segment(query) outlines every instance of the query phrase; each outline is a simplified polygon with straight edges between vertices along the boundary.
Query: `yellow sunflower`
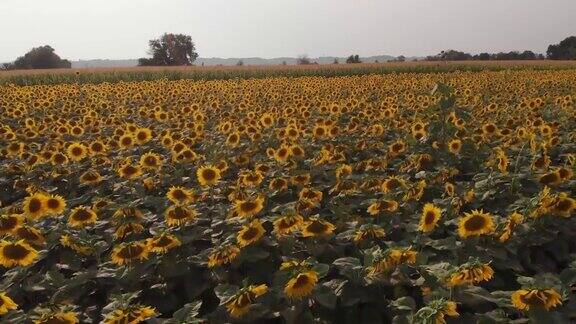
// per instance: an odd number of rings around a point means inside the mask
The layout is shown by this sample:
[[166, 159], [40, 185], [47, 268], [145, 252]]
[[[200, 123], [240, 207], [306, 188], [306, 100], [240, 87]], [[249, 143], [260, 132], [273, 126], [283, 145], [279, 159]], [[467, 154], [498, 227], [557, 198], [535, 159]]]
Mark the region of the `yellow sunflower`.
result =
[[162, 234], [152, 238], [147, 239], [147, 244], [151, 252], [158, 253], [165, 253], [169, 250], [176, 247], [180, 246], [181, 244], [180, 240], [176, 236], [169, 234]]
[[442, 210], [431, 203], [426, 203], [423, 209], [419, 225], [419, 230], [427, 233], [433, 231], [437, 224], [441, 216]]
[[284, 288], [284, 292], [287, 297], [291, 299], [301, 299], [311, 294], [313, 291], [318, 281], [318, 273], [312, 270], [299, 273], [292, 277], [286, 284]]
[[309, 220], [305, 222], [301, 225], [302, 237], [313, 237], [324, 236], [332, 234], [335, 228], [333, 224], [327, 221], [318, 218], [318, 217], [314, 217]]
[[0, 235], [4, 235], [10, 233], [20, 226], [21, 226], [24, 221], [24, 218], [20, 215], [13, 214], [11, 215], [0, 215]]
[[534, 289], [530, 290], [522, 289], [516, 291], [511, 295], [511, 299], [512, 303], [517, 309], [522, 310], [529, 310], [532, 308], [537, 308], [544, 309], [548, 311], [562, 304], [562, 298], [560, 294], [551, 288], [549, 289]]
[[160, 155], [152, 152], [150, 152], [143, 154], [140, 158], [139, 163], [140, 167], [147, 170], [158, 170], [161, 168], [162, 164], [162, 159]]
[[251, 306], [254, 302], [256, 298], [266, 293], [269, 288], [264, 284], [256, 286], [252, 285], [247, 287], [240, 290], [226, 305], [228, 312], [232, 317], [237, 318], [241, 317], [249, 311]]
[[265, 229], [263, 228], [262, 224], [258, 219], [254, 219], [248, 225], [243, 225], [241, 229], [237, 235], [237, 240], [240, 247], [244, 247], [252, 244], [260, 240], [265, 233]]
[[285, 215], [279, 217], [275, 219], [273, 223], [274, 229], [274, 233], [279, 236], [287, 235], [297, 230], [303, 222], [303, 217], [299, 215]]
[[191, 190], [180, 187], [176, 187], [172, 186], [169, 190], [166, 196], [170, 201], [177, 205], [185, 205], [191, 203], [193, 200], [194, 195], [192, 191]]
[[18, 306], [11, 298], [7, 296], [5, 292], [0, 292], [0, 315], [3, 315], [7, 313], [11, 310], [14, 310], [18, 308]]
[[198, 181], [199, 182], [201, 186], [211, 186], [217, 184], [221, 177], [220, 169], [216, 167], [208, 165], [209, 166], [203, 166], [198, 169], [196, 173]]
[[73, 161], [80, 161], [88, 156], [88, 149], [84, 144], [75, 142], [77, 143], [73, 143], [69, 146], [68, 147], [66, 151], [68, 158]]
[[165, 217], [166, 223], [170, 226], [178, 226], [183, 225], [196, 219], [198, 216], [197, 212], [193, 208], [189, 207], [181, 206], [170, 206], [165, 212]]
[[86, 225], [93, 224], [97, 221], [97, 214], [89, 207], [81, 206], [73, 208], [69, 216], [68, 223], [69, 227], [85, 227]]
[[252, 217], [259, 213], [263, 209], [264, 205], [264, 196], [259, 196], [255, 198], [250, 198], [242, 200], [234, 200], [234, 210], [239, 217]]
[[451, 286], [455, 286], [469, 284], [473, 285], [479, 283], [483, 281], [488, 281], [492, 279], [494, 274], [493, 270], [489, 264], [476, 264], [467, 265], [459, 267], [460, 268], [449, 276], [448, 282]]
[[69, 311], [58, 311], [41, 315], [39, 319], [33, 320], [33, 324], [75, 324], [79, 323], [78, 316], [77, 312]]
[[148, 258], [149, 252], [150, 252], [149, 247], [145, 242], [137, 242], [125, 243], [115, 247], [114, 248], [111, 255], [111, 259], [114, 264], [121, 265], [126, 265], [131, 263], [135, 261], [142, 261]]
[[240, 253], [240, 249], [234, 245], [225, 245], [223, 246], [218, 246], [215, 250], [211, 252], [208, 258], [208, 267], [211, 268], [222, 265], [231, 263], [238, 255]]
[[492, 234], [495, 229], [495, 225], [493, 221], [492, 217], [489, 213], [485, 213], [481, 210], [474, 210], [470, 213], [465, 213], [465, 216], [460, 219], [458, 229], [458, 233], [461, 238], [467, 238], [471, 236], [476, 236], [488, 234]]
[[46, 215], [47, 211], [46, 201], [49, 197], [43, 193], [38, 192], [24, 199], [23, 210], [25, 215], [32, 220], [36, 220]]
[[62, 214], [66, 207], [66, 202], [64, 198], [62, 196], [58, 195], [50, 195], [45, 201], [47, 212], [47, 214], [54, 215], [58, 215]]
[[83, 184], [96, 184], [101, 182], [103, 178], [102, 177], [98, 171], [94, 170], [89, 170], [85, 172], [80, 176], [80, 183]]
[[32, 264], [36, 260], [38, 256], [38, 252], [23, 240], [14, 242], [3, 240], [0, 243], [0, 264], [5, 267], [8, 268], [16, 266], [26, 266]]

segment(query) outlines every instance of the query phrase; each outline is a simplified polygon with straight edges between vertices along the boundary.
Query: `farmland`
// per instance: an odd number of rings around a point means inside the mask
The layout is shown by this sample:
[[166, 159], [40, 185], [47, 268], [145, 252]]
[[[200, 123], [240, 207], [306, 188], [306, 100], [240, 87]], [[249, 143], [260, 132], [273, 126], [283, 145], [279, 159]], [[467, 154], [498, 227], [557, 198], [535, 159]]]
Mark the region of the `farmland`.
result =
[[576, 71], [572, 62], [399, 63], [298, 67], [164, 68], [0, 73], [0, 272], [0, 313], [5, 323], [220, 323], [224, 322], [269, 323], [355, 322], [370, 323], [521, 322], [568, 323], [576, 319], [575, 197], [576, 139]]

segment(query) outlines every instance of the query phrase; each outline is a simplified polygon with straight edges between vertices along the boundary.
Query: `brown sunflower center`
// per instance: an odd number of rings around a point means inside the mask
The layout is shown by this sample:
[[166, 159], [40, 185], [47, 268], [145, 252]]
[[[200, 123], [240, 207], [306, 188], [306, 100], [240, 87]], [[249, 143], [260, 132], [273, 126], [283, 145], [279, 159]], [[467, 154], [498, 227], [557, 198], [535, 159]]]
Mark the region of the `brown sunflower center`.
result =
[[173, 219], [184, 219], [188, 217], [189, 216], [189, 212], [182, 208], [178, 207], [176, 208], [170, 212], [169, 217]]
[[556, 208], [556, 209], [560, 211], [565, 212], [571, 209], [572, 206], [572, 202], [568, 199], [562, 199], [557, 203]]
[[0, 231], [7, 231], [13, 229], [18, 223], [17, 218], [12, 216], [7, 216], [9, 217], [4, 217], [0, 218]]
[[250, 201], [246, 201], [242, 203], [241, 203], [240, 207], [241, 211], [246, 212], [251, 212], [255, 210], [257, 206], [255, 202]]
[[78, 209], [80, 210], [75, 211], [72, 217], [75, 221], [79, 221], [81, 222], [86, 221], [92, 218], [92, 215], [88, 210], [84, 209]]
[[137, 245], [128, 245], [120, 250], [117, 255], [121, 258], [126, 259], [136, 258], [137, 257], [141, 255], [144, 250], [143, 246]]
[[186, 193], [183, 190], [177, 189], [172, 192], [172, 197], [177, 200], [185, 200], [187, 197]]
[[54, 198], [49, 198], [47, 202], [47, 207], [50, 209], [58, 209], [61, 205], [60, 201], [59, 200]]
[[210, 169], [204, 169], [202, 172], [202, 178], [208, 181], [211, 181], [215, 179], [216, 177], [216, 173], [214, 170]]
[[77, 156], [79, 156], [83, 154], [83, 149], [79, 147], [74, 147], [71, 151], [72, 155]]
[[132, 166], [129, 165], [123, 168], [123, 173], [128, 176], [133, 175], [137, 173], [138, 169]]
[[464, 224], [464, 228], [468, 231], [472, 231], [471, 232], [480, 230], [486, 225], [486, 221], [484, 217], [480, 215], [473, 215], [472, 217], [467, 220]]
[[248, 241], [253, 239], [256, 238], [259, 232], [257, 228], [253, 227], [249, 227], [242, 235], [242, 239]]
[[12, 260], [22, 260], [26, 258], [30, 253], [30, 251], [25, 247], [19, 244], [15, 243], [4, 246], [3, 257]]
[[295, 288], [300, 288], [305, 286], [309, 284], [310, 282], [310, 278], [305, 274], [299, 274], [296, 279], [293, 286]]
[[311, 223], [311, 224], [307, 226], [307, 230], [313, 233], [324, 233], [328, 228], [328, 226], [322, 222], [317, 220], [316, 220]]
[[147, 157], [146, 157], [144, 161], [147, 166], [155, 166], [157, 163], [157, 161], [155, 157], [153, 156], [149, 156]]
[[16, 234], [21, 238], [28, 241], [35, 241], [41, 238], [40, 237], [40, 236], [31, 229], [24, 227], [22, 227], [17, 230]]
[[427, 211], [424, 218], [424, 223], [427, 225], [429, 225], [433, 223], [435, 219], [435, 213], [432, 211]]
[[170, 238], [166, 236], [163, 236], [153, 242], [153, 245], [156, 247], [164, 247], [168, 246], [174, 242], [173, 239]]
[[41, 210], [42, 202], [38, 199], [36, 198], [32, 198], [29, 203], [28, 206], [29, 211], [32, 213], [33, 213], [37, 212]]

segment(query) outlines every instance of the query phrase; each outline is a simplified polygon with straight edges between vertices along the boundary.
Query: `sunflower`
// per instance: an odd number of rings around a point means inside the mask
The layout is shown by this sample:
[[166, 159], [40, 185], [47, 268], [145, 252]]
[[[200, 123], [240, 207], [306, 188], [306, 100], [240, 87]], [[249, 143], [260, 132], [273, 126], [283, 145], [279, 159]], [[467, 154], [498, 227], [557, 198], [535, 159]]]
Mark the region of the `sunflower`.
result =
[[305, 222], [301, 225], [302, 237], [313, 237], [324, 236], [332, 234], [335, 228], [333, 224], [327, 221], [314, 217], [309, 220]]
[[196, 173], [197, 179], [201, 186], [211, 186], [217, 184], [221, 177], [221, 172], [219, 168], [209, 165], [207, 166], [203, 166], [198, 169]]
[[269, 288], [264, 284], [256, 286], [252, 285], [247, 287], [240, 290], [226, 305], [228, 312], [232, 317], [237, 318], [241, 317], [247, 313], [252, 305], [256, 298], [266, 293]]
[[50, 159], [51, 164], [55, 166], [59, 166], [67, 164], [69, 160], [67, 156], [59, 152], [57, 152], [53, 154]]
[[96, 223], [97, 219], [97, 214], [89, 207], [81, 206], [73, 208], [69, 216], [68, 223], [69, 227], [84, 227], [87, 225]]
[[147, 239], [147, 244], [151, 252], [158, 253], [165, 253], [169, 250], [173, 248], [177, 247], [181, 245], [181, 241], [175, 236], [170, 234], [162, 234], [152, 238]]
[[80, 323], [78, 319], [78, 313], [71, 311], [58, 311], [56, 312], [46, 313], [41, 315], [39, 319], [33, 320], [33, 324], [75, 324]]
[[573, 171], [571, 169], [564, 167], [557, 169], [556, 171], [562, 180], [562, 181], [566, 181], [571, 179], [573, 175]]
[[177, 205], [186, 205], [192, 202], [193, 200], [194, 195], [192, 191], [191, 190], [180, 187], [176, 187], [172, 186], [169, 190], [166, 196], [170, 201]]
[[298, 197], [300, 201], [306, 201], [311, 203], [315, 206], [318, 206], [322, 200], [323, 199], [323, 195], [322, 191], [316, 190], [309, 188], [303, 188], [299, 193]]
[[72, 143], [66, 150], [68, 158], [73, 161], [80, 161], [88, 156], [88, 148], [83, 144], [76, 142], [77, 143]]
[[460, 315], [457, 311], [457, 306], [455, 302], [451, 301], [447, 301], [441, 300], [437, 307], [431, 307], [436, 310], [435, 319], [435, 324], [444, 324], [446, 323], [445, 318], [445, 316], [456, 317]]
[[572, 198], [568, 197], [566, 193], [560, 193], [557, 198], [554, 205], [552, 210], [554, 214], [564, 217], [570, 217], [576, 208], [576, 200]]
[[520, 214], [516, 212], [514, 212], [509, 216], [507, 222], [506, 220], [505, 226], [503, 232], [499, 237], [499, 241], [502, 242], [506, 242], [511, 236], [513, 231], [516, 227], [518, 224], [522, 223], [523, 219], [524, 219], [523, 215]]
[[7, 313], [11, 310], [14, 310], [18, 308], [18, 306], [11, 298], [7, 296], [5, 292], [0, 292], [0, 315], [3, 315]]
[[534, 289], [530, 290], [522, 289], [516, 291], [511, 295], [511, 299], [513, 306], [520, 310], [529, 310], [532, 308], [537, 308], [544, 309], [548, 311], [562, 304], [562, 298], [560, 294], [554, 289], [550, 288], [551, 289]]
[[82, 245], [82, 243], [76, 242], [76, 238], [72, 236], [67, 234], [63, 234], [60, 238], [59, 241], [62, 246], [69, 248], [80, 254], [88, 255], [92, 252], [92, 248], [87, 246]]
[[24, 199], [23, 206], [23, 210], [25, 215], [32, 220], [36, 220], [46, 215], [47, 213], [47, 208], [46, 201], [49, 197], [43, 193], [38, 192]]
[[142, 169], [138, 166], [134, 166], [128, 163], [125, 163], [118, 168], [118, 174], [122, 177], [128, 179], [133, 179], [141, 176], [142, 174]]
[[377, 277], [381, 275], [389, 272], [394, 269], [398, 266], [402, 264], [414, 264], [416, 261], [419, 252], [413, 251], [411, 247], [400, 249], [395, 248], [387, 250], [385, 254], [373, 263], [373, 265], [367, 268], [369, 278], [370, 277]]
[[66, 207], [66, 201], [62, 196], [58, 195], [50, 195], [45, 201], [47, 211], [47, 214], [54, 215], [58, 215], [62, 214]]
[[97, 140], [92, 142], [91, 142], [88, 148], [91, 156], [92, 155], [94, 156], [97, 155], [103, 155], [106, 153], [107, 147], [102, 141]]
[[140, 128], [135, 131], [134, 135], [136, 142], [140, 145], [142, 145], [148, 142], [152, 137], [152, 131], [148, 128]]
[[131, 263], [135, 261], [142, 261], [148, 258], [150, 250], [147, 244], [144, 242], [135, 241], [130, 243], [124, 243], [117, 246], [113, 249], [111, 256], [112, 263], [119, 265], [126, 265]]
[[289, 147], [285, 146], [281, 146], [281, 147], [274, 151], [274, 159], [279, 162], [282, 163], [286, 161], [290, 157], [291, 151]]
[[353, 242], [359, 243], [368, 240], [375, 240], [383, 238], [385, 236], [385, 232], [384, 229], [379, 226], [375, 225], [365, 225], [367, 226], [363, 226], [358, 230], [357, 230], [353, 238]]
[[38, 252], [23, 240], [21, 240], [14, 242], [3, 240], [0, 243], [0, 265], [8, 268], [16, 266], [26, 266], [32, 264], [36, 260], [38, 256]]
[[116, 309], [106, 315], [102, 323], [105, 324], [136, 324], [143, 323], [147, 320], [157, 315], [156, 311], [153, 307], [138, 305], [134, 305], [127, 308]]
[[17, 238], [21, 239], [30, 244], [37, 246], [43, 245], [45, 243], [45, 239], [41, 231], [31, 226], [24, 225], [14, 229], [13, 233]]
[[254, 219], [248, 225], [243, 225], [241, 229], [236, 236], [238, 243], [240, 247], [244, 247], [252, 244], [260, 240], [265, 233], [266, 232], [261, 223], [258, 219]]
[[458, 268], [459, 269], [452, 273], [448, 279], [448, 283], [452, 286], [455, 286], [468, 284], [472, 285], [477, 284], [483, 281], [488, 281], [492, 279], [494, 274], [493, 270], [489, 264], [483, 264], [473, 263], [471, 264], [467, 264]]
[[128, 235], [141, 233], [144, 229], [143, 225], [137, 222], [132, 221], [120, 225], [115, 229], [114, 235], [115, 239], [122, 239], [128, 236]]
[[234, 200], [234, 210], [239, 217], [252, 217], [259, 213], [264, 207], [264, 196], [260, 196], [250, 199], [250, 198], [243, 200]]
[[23, 224], [24, 218], [20, 215], [13, 214], [11, 215], [0, 215], [0, 235], [4, 235], [9, 233], [13, 231], [17, 228]]
[[162, 164], [162, 158], [158, 154], [151, 152], [149, 152], [144, 154], [140, 157], [139, 164], [141, 168], [149, 170], [158, 170], [161, 168]]
[[467, 238], [471, 236], [476, 236], [494, 233], [495, 227], [492, 216], [488, 213], [485, 213], [481, 210], [474, 210], [470, 213], [465, 213], [465, 216], [460, 219], [458, 229], [458, 233], [461, 238]]
[[448, 144], [448, 148], [451, 153], [455, 154], [459, 154], [462, 147], [462, 143], [460, 139], [452, 139]]
[[423, 209], [419, 225], [419, 230], [427, 233], [433, 231], [437, 224], [441, 216], [442, 210], [431, 203], [426, 203]]
[[226, 140], [226, 144], [231, 147], [235, 147], [239, 144], [240, 140], [240, 135], [238, 132], [234, 132], [234, 133], [229, 134]]
[[305, 174], [301, 174], [291, 177], [291, 181], [293, 185], [301, 186], [305, 186], [311, 183], [311, 175], [308, 173], [303, 173]]
[[123, 149], [127, 149], [133, 146], [135, 142], [135, 138], [130, 134], [126, 134], [122, 136], [121, 136], [119, 140], [119, 147]]
[[405, 142], [401, 140], [397, 140], [396, 142], [392, 143], [389, 147], [389, 151], [392, 156], [395, 156], [403, 154], [406, 150], [406, 146]]
[[194, 220], [198, 217], [197, 211], [190, 207], [180, 206], [170, 206], [165, 212], [165, 219], [166, 223], [170, 226], [178, 226], [183, 225]]
[[269, 185], [269, 189], [275, 191], [283, 191], [287, 189], [288, 187], [288, 181], [284, 178], [276, 178], [271, 180]]
[[96, 184], [102, 181], [102, 177], [98, 171], [94, 170], [89, 170], [85, 172], [80, 176], [80, 183], [88, 185], [89, 184]]
[[218, 246], [215, 250], [211, 252], [208, 258], [208, 267], [211, 268], [222, 265], [231, 263], [238, 255], [240, 253], [240, 249], [234, 245], [225, 245], [223, 246]]
[[276, 218], [273, 223], [274, 229], [274, 233], [279, 236], [287, 235], [297, 230], [303, 222], [303, 217], [299, 215], [295, 214], [296, 215], [287, 215], [281, 216]]
[[385, 193], [387, 193], [391, 192], [400, 188], [404, 188], [406, 186], [405, 181], [401, 178], [397, 176], [390, 176], [382, 182], [381, 186], [381, 190]]
[[284, 292], [287, 297], [291, 299], [301, 299], [311, 294], [313, 291], [318, 281], [318, 273], [312, 270], [299, 273], [291, 277], [284, 287]]

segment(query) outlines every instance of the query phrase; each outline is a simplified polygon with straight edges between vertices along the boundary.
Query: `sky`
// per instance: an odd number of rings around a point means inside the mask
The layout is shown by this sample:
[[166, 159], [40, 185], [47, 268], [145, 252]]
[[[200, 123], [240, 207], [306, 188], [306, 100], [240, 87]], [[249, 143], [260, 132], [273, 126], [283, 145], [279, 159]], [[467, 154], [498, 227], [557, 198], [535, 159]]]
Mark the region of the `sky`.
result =
[[51, 45], [61, 57], [73, 60], [82, 59], [131, 59], [146, 56], [147, 42], [165, 32], [191, 34], [201, 57], [295, 57], [299, 55], [317, 56], [346, 56], [357, 53], [361, 56], [384, 55], [422, 56], [435, 54], [445, 49], [457, 49], [472, 53], [523, 50], [545, 53], [547, 46], [576, 33], [576, 0], [278, 0], [22, 0], [0, 0], [0, 62], [11, 61], [36, 46]]

